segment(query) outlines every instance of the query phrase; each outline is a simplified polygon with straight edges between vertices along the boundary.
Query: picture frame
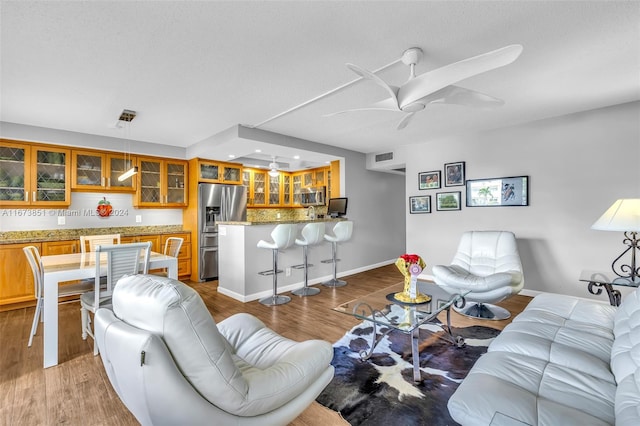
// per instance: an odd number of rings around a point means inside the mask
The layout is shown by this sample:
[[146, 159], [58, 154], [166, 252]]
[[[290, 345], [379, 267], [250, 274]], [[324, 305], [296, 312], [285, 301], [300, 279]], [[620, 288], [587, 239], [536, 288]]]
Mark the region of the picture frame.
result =
[[425, 196], [413, 196], [409, 197], [409, 204], [410, 214], [418, 214], [431, 213], [431, 198], [430, 194]]
[[436, 170], [438, 171], [420, 172], [418, 175], [419, 184], [418, 189], [420, 190], [433, 189], [437, 189], [441, 188], [441, 170]]
[[452, 192], [441, 192], [436, 194], [436, 211], [444, 211], [461, 210], [461, 191], [456, 191]]
[[530, 181], [529, 176], [516, 176], [512, 177], [493, 178], [470, 180], [466, 180], [466, 207], [492, 207], [515, 206], [529, 206], [529, 189]]
[[461, 186], [465, 186], [465, 164], [464, 160], [459, 162], [447, 163], [444, 164], [444, 187]]

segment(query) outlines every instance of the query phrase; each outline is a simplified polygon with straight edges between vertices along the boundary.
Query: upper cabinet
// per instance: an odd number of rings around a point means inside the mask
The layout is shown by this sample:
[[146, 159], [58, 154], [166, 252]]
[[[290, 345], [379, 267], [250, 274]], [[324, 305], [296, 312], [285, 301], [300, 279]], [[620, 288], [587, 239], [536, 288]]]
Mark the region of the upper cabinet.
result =
[[236, 184], [242, 184], [242, 169], [243, 171], [242, 165], [233, 163], [228, 163], [204, 160], [198, 160], [197, 164], [198, 168], [198, 182]]
[[268, 176], [266, 171], [257, 169], [243, 169], [243, 183], [247, 188], [247, 205], [253, 207], [263, 207], [267, 205], [267, 193], [268, 189], [267, 184], [267, 178]]
[[2, 139], [0, 143], [0, 206], [27, 206], [54, 207], [70, 205], [70, 186], [67, 179], [70, 171], [70, 150], [54, 147], [24, 144]]
[[136, 158], [127, 156], [125, 160], [125, 154], [113, 154], [90, 151], [81, 151], [73, 150], [72, 172], [71, 189], [82, 191], [103, 191], [126, 192], [135, 192], [137, 185], [137, 179], [133, 176], [121, 181], [117, 178], [136, 164]]
[[185, 207], [187, 204], [188, 170], [187, 162], [183, 160], [178, 160], [144, 157], [138, 157], [138, 174], [136, 175], [138, 188], [134, 201], [135, 207]]

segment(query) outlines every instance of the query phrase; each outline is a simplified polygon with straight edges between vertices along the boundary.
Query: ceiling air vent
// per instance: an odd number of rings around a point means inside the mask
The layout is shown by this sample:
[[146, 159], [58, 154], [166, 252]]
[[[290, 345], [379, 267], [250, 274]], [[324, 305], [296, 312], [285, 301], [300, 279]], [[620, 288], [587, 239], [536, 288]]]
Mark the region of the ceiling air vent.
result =
[[375, 157], [375, 162], [377, 162], [393, 160], [394, 155], [393, 152], [387, 152], [389, 153], [376, 154]]

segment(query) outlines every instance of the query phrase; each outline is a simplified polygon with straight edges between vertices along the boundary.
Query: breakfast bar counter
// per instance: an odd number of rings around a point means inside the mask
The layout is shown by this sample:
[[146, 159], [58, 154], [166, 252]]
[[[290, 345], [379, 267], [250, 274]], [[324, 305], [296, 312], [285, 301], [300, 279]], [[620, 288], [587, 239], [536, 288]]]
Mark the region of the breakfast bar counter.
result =
[[[271, 233], [277, 224], [298, 224], [300, 230], [308, 222], [325, 222], [326, 233], [330, 233], [335, 223], [346, 218], [323, 218], [314, 220], [289, 220], [250, 222], [218, 222], [219, 264], [218, 292], [243, 302], [255, 300], [272, 294], [272, 277], [260, 275], [258, 273], [272, 268], [272, 254], [256, 247], [259, 240], [271, 241]], [[278, 293], [287, 292], [303, 286], [303, 270], [291, 267], [303, 263], [302, 247], [294, 245], [279, 253], [279, 269], [284, 270], [278, 277]], [[331, 257], [331, 246], [328, 241], [309, 248], [309, 263], [315, 266], [309, 268], [309, 284], [313, 285], [332, 278], [332, 265], [320, 262]]]

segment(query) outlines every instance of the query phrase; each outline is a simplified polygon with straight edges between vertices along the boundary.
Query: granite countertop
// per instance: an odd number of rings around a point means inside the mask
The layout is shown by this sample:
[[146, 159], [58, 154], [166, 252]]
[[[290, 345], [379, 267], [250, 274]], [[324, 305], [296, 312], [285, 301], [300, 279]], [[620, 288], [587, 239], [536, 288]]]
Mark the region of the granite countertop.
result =
[[312, 219], [289, 219], [271, 220], [249, 221], [224, 221], [216, 222], [220, 225], [241, 225], [245, 226], [262, 225], [290, 224], [302, 224], [320, 222], [332, 222], [348, 220], [348, 218], [344, 217], [336, 218], [324, 217], [326, 218]]
[[31, 243], [54, 241], [74, 240], [83, 235], [119, 234], [123, 236], [158, 235], [186, 232], [191, 232], [183, 229], [181, 225], [166, 225], [162, 226], [140, 226], [124, 227], [102, 228], [82, 228], [78, 229], [46, 230], [16, 231], [0, 232], [0, 244], [8, 244]]

